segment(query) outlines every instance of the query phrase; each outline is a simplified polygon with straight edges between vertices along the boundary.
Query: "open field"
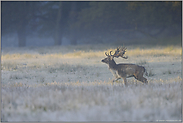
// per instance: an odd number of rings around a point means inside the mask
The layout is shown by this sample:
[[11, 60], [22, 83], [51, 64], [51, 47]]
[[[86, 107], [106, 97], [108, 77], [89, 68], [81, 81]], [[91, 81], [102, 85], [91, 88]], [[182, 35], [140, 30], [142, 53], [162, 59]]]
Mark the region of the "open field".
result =
[[140, 82], [132, 78], [127, 79], [129, 86], [124, 87], [122, 80], [117, 81], [112, 87], [112, 81], [113, 77], [109, 70], [107, 65], [100, 61], [107, 56], [103, 55], [105, 51], [114, 50], [117, 46], [97, 45], [82, 45], [78, 46], [70, 46], [42, 47], [38, 48], [34, 47], [22, 48], [4, 48], [2, 51], [1, 63], [2, 85], [2, 121], [151, 121], [166, 120], [181, 121], [181, 83], [182, 79], [181, 70], [181, 59], [182, 51], [181, 47], [175, 46], [158, 47], [136, 46], [127, 46], [127, 50], [126, 55], [129, 59], [115, 58], [116, 63], [133, 63], [144, 66], [147, 70], [148, 74], [147, 78], [149, 82], [149, 85], [144, 85]]

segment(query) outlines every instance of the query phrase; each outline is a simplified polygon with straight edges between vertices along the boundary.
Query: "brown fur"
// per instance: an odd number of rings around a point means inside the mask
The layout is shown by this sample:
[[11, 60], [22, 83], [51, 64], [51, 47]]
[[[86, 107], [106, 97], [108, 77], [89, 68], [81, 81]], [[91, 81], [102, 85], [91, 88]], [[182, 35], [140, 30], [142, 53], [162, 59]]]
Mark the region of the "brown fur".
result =
[[144, 77], [143, 76], [143, 75], [146, 71], [144, 67], [142, 66], [137, 65], [133, 64], [116, 64], [116, 63], [113, 58], [115, 57], [113, 56], [108, 55], [107, 58], [103, 59], [101, 62], [105, 63], [109, 65], [109, 69], [113, 71], [113, 73], [116, 78], [116, 80], [113, 80], [113, 82], [121, 78], [123, 78], [125, 85], [127, 85], [127, 83], [126, 78], [133, 77], [138, 80], [142, 82], [147, 84], [148, 82], [146, 78]]

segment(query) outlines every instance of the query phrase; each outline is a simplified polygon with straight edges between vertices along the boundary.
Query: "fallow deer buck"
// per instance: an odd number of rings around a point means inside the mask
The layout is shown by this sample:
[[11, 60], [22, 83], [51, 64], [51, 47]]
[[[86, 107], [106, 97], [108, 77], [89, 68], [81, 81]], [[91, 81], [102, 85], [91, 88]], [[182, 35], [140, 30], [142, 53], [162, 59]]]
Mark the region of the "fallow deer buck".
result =
[[111, 52], [110, 50], [110, 54], [107, 54], [105, 51], [105, 55], [108, 57], [104, 59], [100, 62], [102, 62], [108, 64], [109, 66], [110, 71], [112, 72], [116, 79], [117, 80], [113, 80], [113, 82], [118, 80], [119, 79], [123, 78], [125, 86], [126, 84], [127, 86], [127, 82], [126, 78], [133, 77], [138, 80], [142, 82], [142, 83], [146, 83], [147, 84], [148, 82], [146, 78], [144, 77], [143, 76], [145, 72], [147, 76], [147, 74], [146, 69], [142, 66], [141, 66], [134, 64], [124, 64], [126, 63], [116, 64], [115, 60], [114, 62], [114, 57], [119, 58], [117, 57], [121, 57], [125, 59], [129, 58], [124, 56], [124, 55], [126, 51], [127, 48], [123, 47], [124, 48], [117, 47], [117, 49], [113, 55], [111, 54], [112, 50]]

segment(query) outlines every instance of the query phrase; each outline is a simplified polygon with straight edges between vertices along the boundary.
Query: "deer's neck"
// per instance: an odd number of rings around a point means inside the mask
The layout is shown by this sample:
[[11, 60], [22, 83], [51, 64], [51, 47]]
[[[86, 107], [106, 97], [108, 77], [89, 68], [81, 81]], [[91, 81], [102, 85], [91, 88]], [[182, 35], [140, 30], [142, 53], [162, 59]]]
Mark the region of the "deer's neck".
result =
[[116, 70], [117, 70], [117, 66], [115, 61], [112, 59], [109, 63], [109, 69]]

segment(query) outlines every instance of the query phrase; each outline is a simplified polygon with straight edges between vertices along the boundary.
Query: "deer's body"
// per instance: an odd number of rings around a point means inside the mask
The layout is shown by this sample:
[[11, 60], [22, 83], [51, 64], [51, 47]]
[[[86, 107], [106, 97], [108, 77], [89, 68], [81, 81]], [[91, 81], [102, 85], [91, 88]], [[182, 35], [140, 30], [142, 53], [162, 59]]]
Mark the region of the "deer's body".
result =
[[[117, 80], [121, 78], [123, 78], [125, 85], [127, 84], [126, 78], [133, 77], [138, 80], [144, 83], [148, 83], [147, 79], [143, 77], [143, 75], [146, 71], [144, 67], [142, 66], [141, 66], [134, 64], [116, 64], [116, 63], [113, 58], [114, 58], [115, 55], [107, 55], [107, 54], [105, 55], [109, 56], [101, 61], [109, 65], [109, 68], [111, 72], [112, 72], [116, 79]], [[128, 57], [123, 57], [126, 58]]]

